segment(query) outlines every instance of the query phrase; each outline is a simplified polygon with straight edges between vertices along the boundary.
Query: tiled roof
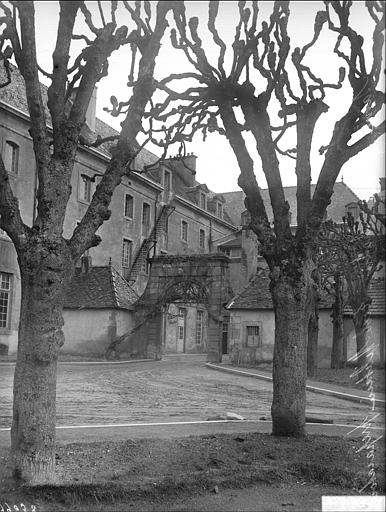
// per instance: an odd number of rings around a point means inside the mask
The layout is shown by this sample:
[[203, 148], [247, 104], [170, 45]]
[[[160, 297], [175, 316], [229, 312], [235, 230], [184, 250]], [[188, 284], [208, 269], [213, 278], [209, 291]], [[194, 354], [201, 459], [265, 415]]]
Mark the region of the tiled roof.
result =
[[[262, 268], [258, 268], [256, 274], [250, 281], [246, 287], [242, 290], [228, 303], [227, 308], [230, 309], [246, 309], [250, 310], [259, 309], [273, 309], [273, 304], [269, 288], [270, 280], [268, 267], [264, 267]], [[323, 309], [332, 307], [331, 306], [332, 299], [328, 296], [324, 295], [319, 302], [319, 308]]]
[[[342, 218], [345, 214], [345, 206], [350, 203], [359, 201], [359, 199], [353, 191], [343, 182], [336, 182], [334, 185], [334, 192], [331, 198], [331, 202], [327, 209], [327, 218], [331, 219], [335, 222], [342, 222]], [[230, 192], [222, 193], [226, 201], [228, 211], [235, 225], [240, 225], [242, 212], [246, 209], [244, 203], [245, 196], [243, 191]], [[296, 224], [297, 215], [296, 186], [284, 187], [285, 197], [289, 204], [292, 217], [292, 224]], [[268, 218], [272, 223], [273, 217], [272, 209], [270, 202], [268, 189], [261, 189], [263, 200], [266, 207]], [[313, 195], [316, 185], [312, 183], [311, 188], [311, 193]]]
[[[0, 89], [0, 101], [8, 104], [28, 115], [29, 114], [27, 101], [25, 91], [25, 84], [22, 76], [16, 67], [12, 66], [11, 84]], [[82, 130], [82, 135], [87, 136], [93, 135], [92, 138], [95, 139], [95, 135], [99, 135], [103, 138], [120, 133], [98, 118], [95, 118], [95, 134], [86, 125]], [[147, 165], [156, 161], [158, 157], [144, 148], [138, 156], [136, 160], [136, 165], [139, 170], [142, 170], [145, 164]], [[41, 83], [43, 104], [45, 105], [46, 119], [50, 120], [50, 114], [47, 105], [47, 95], [48, 87]], [[110, 156], [109, 147], [112, 143], [104, 143], [96, 149], [107, 156]], [[4, 82], [5, 73], [2, 62], [0, 65], [0, 80]]]
[[230, 309], [272, 309], [273, 305], [269, 287], [269, 268], [258, 268], [256, 273], [245, 288], [240, 291], [230, 302], [227, 307]]
[[[28, 115], [28, 107], [25, 92], [25, 87], [24, 80], [17, 68], [13, 67], [12, 78], [11, 84], [0, 89], [0, 101], [8, 104]], [[93, 140], [97, 134], [102, 138], [120, 133], [98, 118], [95, 119], [95, 134], [85, 125], [82, 131], [82, 135]], [[135, 169], [142, 171], [144, 166], [155, 163], [158, 157], [144, 147], [135, 159]], [[173, 187], [177, 195], [194, 204], [191, 197], [187, 192], [188, 187], [176, 171], [173, 175]], [[146, 176], [154, 182], [161, 183], [161, 173], [155, 169], [147, 172]], [[109, 147], [113, 143], [104, 143], [96, 149], [107, 156], [110, 156]], [[47, 101], [47, 87], [41, 83], [43, 102], [46, 105]], [[210, 197], [215, 196], [214, 192], [209, 191], [205, 184], [201, 184], [195, 181], [195, 185], [209, 192]], [[2, 63], [0, 63], [0, 80], [4, 80], [5, 75]], [[224, 220], [230, 223], [233, 223], [230, 217], [224, 208]], [[46, 119], [50, 120], [50, 114], [48, 108], [46, 107]]]
[[138, 299], [138, 297], [122, 276], [111, 266], [90, 267], [87, 273], [78, 271], [71, 281], [66, 296], [64, 304], [64, 308], [71, 309], [101, 309], [110, 308], [127, 309], [131, 310], [134, 309], [133, 305]]
[[[193, 187], [187, 187], [184, 181], [178, 173], [179, 172], [173, 172], [173, 192], [178, 196], [198, 206], [197, 202], [193, 200], [192, 195], [188, 193], [193, 189]], [[233, 225], [232, 217], [231, 219], [229, 208], [225, 202], [223, 210], [223, 220]], [[215, 196], [215, 192], [209, 191], [208, 196], [209, 198]], [[194, 188], [197, 188], [200, 185], [196, 180]], [[209, 210], [208, 211], [213, 214], [215, 213]], [[202, 185], [205, 187], [207, 185]]]
[[[372, 301], [369, 308], [369, 315], [385, 315], [385, 282], [384, 278], [378, 278], [372, 280], [369, 287], [368, 293]], [[348, 315], [352, 315], [352, 310], [347, 304], [344, 310], [344, 314]]]

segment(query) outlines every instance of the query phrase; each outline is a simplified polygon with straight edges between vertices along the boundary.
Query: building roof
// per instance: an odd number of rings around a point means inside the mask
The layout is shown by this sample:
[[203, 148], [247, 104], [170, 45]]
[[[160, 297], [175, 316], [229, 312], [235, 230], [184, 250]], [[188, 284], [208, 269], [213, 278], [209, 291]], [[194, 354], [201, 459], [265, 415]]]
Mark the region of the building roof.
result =
[[[384, 278], [374, 278], [370, 283], [368, 294], [372, 300], [369, 309], [369, 315], [374, 316], [385, 316], [385, 282]], [[344, 311], [344, 315], [352, 315], [352, 309], [346, 304]]]
[[81, 272], [79, 268], [71, 281], [68, 288], [64, 304], [64, 308], [71, 309], [104, 309], [108, 308], [134, 310], [133, 304], [138, 300], [138, 296], [121, 275], [117, 271], [113, 266], [95, 266], [89, 268], [88, 272]]
[[[273, 303], [269, 287], [270, 281], [269, 272], [270, 274], [269, 267], [260, 267], [253, 278], [249, 282], [227, 305], [227, 309], [245, 309], [249, 310], [260, 309], [273, 309]], [[326, 294], [321, 297], [319, 304], [319, 309], [331, 308], [332, 298]]]
[[[342, 217], [346, 215], [345, 206], [350, 203], [356, 203], [360, 200], [355, 193], [343, 182], [336, 182], [334, 185], [334, 191], [331, 198], [331, 202], [327, 209], [327, 218], [331, 219], [335, 222], [342, 222]], [[234, 224], [241, 225], [241, 215], [246, 209], [244, 203], [245, 193], [241, 191], [228, 192], [222, 193], [226, 201], [227, 210]], [[291, 224], [296, 224], [297, 215], [296, 186], [284, 187], [284, 193], [290, 207], [290, 211], [292, 215], [292, 220]], [[273, 220], [273, 214], [270, 202], [268, 189], [261, 189], [262, 196], [267, 212], [268, 217], [271, 223]], [[312, 183], [311, 188], [311, 194], [313, 195], [316, 185]]]
[[[29, 114], [27, 101], [25, 91], [24, 79], [16, 67], [12, 66], [12, 79], [11, 84], [0, 89], [0, 101], [12, 106], [27, 115]], [[119, 134], [119, 132], [98, 118], [95, 118], [95, 132], [93, 132], [85, 125], [82, 130], [82, 135], [87, 139], [95, 140], [96, 136], [103, 138]], [[191, 203], [196, 204], [189, 193], [192, 187], [188, 187], [176, 171], [173, 175], [173, 188], [176, 194]], [[158, 160], [157, 156], [145, 148], [143, 148], [135, 159], [134, 166], [136, 170], [142, 171], [146, 165], [154, 164]], [[161, 182], [161, 173], [156, 169], [151, 169], [145, 174], [150, 180], [160, 184]], [[46, 118], [50, 121], [50, 114], [47, 105], [47, 86], [41, 83], [43, 102], [46, 108]], [[98, 146], [97, 150], [104, 154], [105, 156], [110, 157], [109, 147], [114, 143], [110, 142]], [[198, 182], [194, 180], [195, 188], [199, 187], [203, 190], [208, 192], [210, 197], [214, 197], [216, 194], [208, 189], [206, 185]], [[224, 208], [223, 215], [223, 220], [231, 224], [233, 223], [227, 211]], [[4, 80], [5, 74], [2, 63], [0, 61], [0, 80]]]

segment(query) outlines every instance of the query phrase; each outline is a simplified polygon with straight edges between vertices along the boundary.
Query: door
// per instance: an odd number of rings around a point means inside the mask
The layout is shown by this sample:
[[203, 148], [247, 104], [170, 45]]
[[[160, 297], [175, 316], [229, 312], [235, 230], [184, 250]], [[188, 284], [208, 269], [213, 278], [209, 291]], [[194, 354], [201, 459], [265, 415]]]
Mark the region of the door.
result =
[[178, 308], [177, 331], [177, 353], [181, 353], [185, 352], [185, 337], [186, 331], [186, 309], [184, 308]]
[[228, 354], [228, 341], [229, 327], [229, 323], [227, 322], [223, 322], [222, 325], [222, 354]]

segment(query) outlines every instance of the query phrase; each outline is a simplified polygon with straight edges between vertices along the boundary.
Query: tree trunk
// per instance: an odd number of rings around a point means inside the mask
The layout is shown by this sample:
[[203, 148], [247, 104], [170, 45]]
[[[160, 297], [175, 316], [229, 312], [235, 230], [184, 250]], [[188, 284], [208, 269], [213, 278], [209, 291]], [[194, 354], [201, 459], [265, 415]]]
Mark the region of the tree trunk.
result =
[[317, 303], [315, 301], [315, 308], [310, 317], [308, 324], [308, 329], [307, 352], [307, 377], [313, 377], [317, 368], [317, 356], [318, 344], [319, 322], [319, 315]]
[[369, 363], [371, 360], [370, 356], [371, 352], [371, 348], [368, 343], [368, 313], [369, 303], [363, 300], [362, 306], [353, 311], [353, 321], [356, 335], [357, 355], [357, 361], [356, 359], [359, 380], [365, 377]]
[[306, 351], [308, 332], [308, 324], [313, 305], [314, 294], [312, 288], [311, 273], [305, 263], [302, 268], [292, 269], [291, 277], [286, 276], [281, 269], [278, 276], [271, 278], [271, 290], [275, 313], [275, 338], [273, 368], [273, 402], [271, 407], [273, 435], [301, 437], [305, 435], [306, 380]]
[[55, 465], [56, 383], [58, 353], [64, 341], [62, 329], [63, 323], [62, 310], [65, 287], [74, 270], [72, 261], [64, 241], [59, 239], [59, 243], [43, 241], [32, 243], [26, 251], [18, 255], [21, 275], [21, 285], [22, 289], [18, 352], [14, 378], [13, 421], [11, 431], [11, 449], [13, 464], [13, 473], [15, 477], [30, 485], [35, 485], [54, 481]]
[[335, 283], [334, 287], [335, 297], [332, 310], [333, 335], [331, 357], [331, 369], [338, 369], [343, 368], [344, 364], [343, 348], [344, 338], [343, 312], [344, 308], [343, 295], [343, 283], [340, 274], [335, 275]]

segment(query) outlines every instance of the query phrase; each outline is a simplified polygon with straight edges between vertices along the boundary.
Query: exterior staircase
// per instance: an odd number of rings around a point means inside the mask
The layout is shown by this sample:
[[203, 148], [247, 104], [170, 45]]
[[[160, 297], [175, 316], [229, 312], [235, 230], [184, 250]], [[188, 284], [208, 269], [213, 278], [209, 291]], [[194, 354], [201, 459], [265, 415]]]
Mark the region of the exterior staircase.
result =
[[139, 274], [146, 271], [147, 258], [150, 251], [160, 239], [160, 236], [165, 232], [167, 219], [174, 209], [174, 207], [169, 204], [163, 204], [157, 216], [155, 224], [148, 237], [144, 239], [136, 255], [132, 265], [130, 271], [126, 277], [126, 280], [130, 282], [135, 282], [137, 279]]

